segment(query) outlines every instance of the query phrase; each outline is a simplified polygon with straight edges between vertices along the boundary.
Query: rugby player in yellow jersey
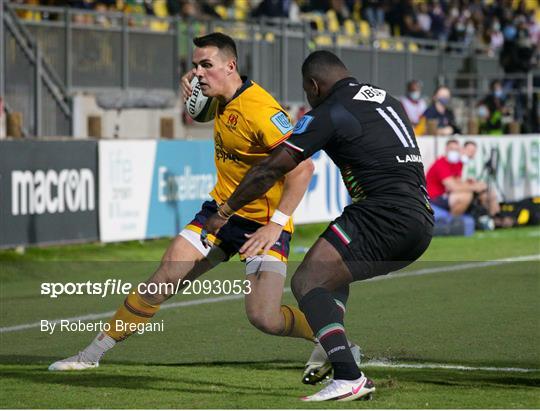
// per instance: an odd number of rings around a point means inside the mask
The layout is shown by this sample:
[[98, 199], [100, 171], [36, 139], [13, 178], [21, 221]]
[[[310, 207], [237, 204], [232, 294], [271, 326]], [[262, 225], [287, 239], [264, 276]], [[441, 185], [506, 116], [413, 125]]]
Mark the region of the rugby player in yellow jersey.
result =
[[[251, 292], [245, 296], [246, 313], [251, 323], [259, 329], [269, 334], [304, 338], [312, 341], [314, 337], [302, 311], [295, 307], [281, 304], [290, 241], [293, 228], [290, 216], [301, 200], [313, 173], [313, 165], [309, 159], [278, 182], [263, 196], [237, 211], [216, 237], [207, 239], [214, 246], [208, 247], [201, 243], [201, 229], [208, 217], [216, 212], [225, 199], [229, 198], [250, 168], [265, 157], [291, 134], [293, 127], [285, 111], [271, 95], [254, 82], [241, 78], [237, 70], [237, 56], [235, 42], [229, 37], [220, 33], [214, 33], [194, 39], [193, 69], [181, 79], [184, 99], [191, 94], [190, 83], [194, 76], [198, 77], [203, 94], [219, 100], [214, 122], [215, 162], [217, 173], [217, 183], [210, 194], [213, 200], [203, 203], [201, 210], [173, 241], [164, 255], [160, 266], [146, 283], [171, 283], [176, 285], [179, 280], [192, 280], [239, 252], [245, 262], [247, 279], [250, 283]], [[100, 333], [91, 344], [77, 355], [52, 363], [50, 370], [78, 370], [97, 367], [104, 353], [132, 333], [124, 324], [143, 324], [149, 322], [159, 308], [172, 294], [140, 294], [134, 290], [109, 322], [110, 329]], [[323, 358], [311, 363], [319, 367], [326, 363], [325, 374], [330, 369], [323, 350]], [[320, 355], [320, 349], [314, 353]]]

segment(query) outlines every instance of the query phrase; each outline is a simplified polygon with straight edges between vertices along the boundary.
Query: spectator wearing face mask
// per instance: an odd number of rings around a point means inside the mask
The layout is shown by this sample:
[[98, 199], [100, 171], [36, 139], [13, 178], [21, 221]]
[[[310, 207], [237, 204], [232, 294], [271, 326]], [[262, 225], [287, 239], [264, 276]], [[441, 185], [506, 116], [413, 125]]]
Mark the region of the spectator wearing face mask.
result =
[[432, 204], [448, 211], [455, 216], [463, 215], [469, 208], [473, 200], [475, 193], [483, 193], [486, 189], [486, 184], [482, 182], [470, 180], [464, 181], [462, 179], [463, 161], [462, 163], [462, 152], [458, 141], [454, 139], [447, 140], [445, 151], [445, 155], [438, 158], [427, 171], [426, 178], [427, 188]]
[[421, 83], [417, 80], [412, 80], [407, 83], [406, 95], [400, 98], [400, 100], [414, 128], [418, 125], [425, 110], [427, 106], [424, 100], [421, 95], [422, 87]]
[[504, 133], [503, 120], [503, 116], [509, 113], [509, 109], [505, 106], [506, 102], [506, 98], [501, 81], [495, 80], [490, 83], [490, 94], [488, 95], [480, 101], [477, 108], [477, 112], [479, 120], [479, 131], [481, 134], [500, 135]]
[[[450, 107], [451, 97], [451, 93], [448, 87], [444, 86], [439, 86], [435, 92], [432, 99], [432, 104], [427, 108], [422, 117], [421, 123], [418, 129], [419, 133], [423, 134], [426, 129], [428, 134], [447, 136], [455, 134], [460, 134], [461, 132], [455, 121], [454, 113]], [[424, 124], [431, 122], [435, 123], [435, 130], [430, 130], [429, 124]]]

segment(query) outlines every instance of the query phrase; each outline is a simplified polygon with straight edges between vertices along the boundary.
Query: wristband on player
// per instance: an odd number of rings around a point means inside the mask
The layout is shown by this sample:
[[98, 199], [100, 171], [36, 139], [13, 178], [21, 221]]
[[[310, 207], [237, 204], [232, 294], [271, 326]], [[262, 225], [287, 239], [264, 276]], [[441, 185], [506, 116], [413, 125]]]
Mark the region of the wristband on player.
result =
[[223, 219], [227, 220], [234, 214], [234, 210], [231, 209], [226, 202], [225, 202], [218, 207], [217, 214]]
[[271, 221], [283, 227], [284, 226], [286, 225], [290, 217], [283, 213], [277, 209], [276, 209], [273, 214], [270, 221]]

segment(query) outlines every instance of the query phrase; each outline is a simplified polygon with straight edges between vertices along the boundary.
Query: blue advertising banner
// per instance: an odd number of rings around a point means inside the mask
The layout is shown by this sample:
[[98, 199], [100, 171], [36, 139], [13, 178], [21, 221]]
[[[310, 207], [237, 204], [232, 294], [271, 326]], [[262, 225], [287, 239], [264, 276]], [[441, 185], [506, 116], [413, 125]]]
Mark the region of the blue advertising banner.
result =
[[199, 211], [202, 203], [210, 199], [209, 193], [215, 185], [216, 178], [213, 141], [186, 141], [182, 142], [170, 141], [159, 141], [157, 147], [153, 173], [147, 224], [146, 238], [166, 236], [173, 236], [179, 233], [183, 227], [192, 220], [193, 216]]

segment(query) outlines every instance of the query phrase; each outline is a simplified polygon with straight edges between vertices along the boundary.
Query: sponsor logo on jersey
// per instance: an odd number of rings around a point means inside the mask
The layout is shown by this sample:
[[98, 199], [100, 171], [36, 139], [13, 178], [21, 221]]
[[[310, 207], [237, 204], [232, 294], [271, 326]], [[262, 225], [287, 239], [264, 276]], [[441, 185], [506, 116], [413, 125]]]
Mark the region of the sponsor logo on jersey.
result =
[[236, 114], [230, 114], [227, 120], [227, 122], [226, 127], [229, 129], [236, 130], [236, 128], [238, 121], [238, 117], [240, 117]]
[[286, 134], [287, 133], [293, 129], [293, 127], [291, 123], [287, 117], [283, 112], [279, 112], [277, 113], [271, 117], [271, 121], [278, 129], [282, 134]]
[[363, 101], [375, 102], [381, 104], [383, 103], [386, 97], [386, 91], [384, 90], [372, 87], [373, 86], [363, 85], [359, 91], [352, 99]]
[[239, 162], [240, 160], [238, 155], [227, 150], [227, 149], [224, 145], [223, 140], [220, 133], [218, 132], [215, 137], [215, 151], [216, 159], [224, 162], [228, 161]]
[[308, 115], [304, 115], [297, 123], [295, 127], [294, 126], [293, 134], [300, 134], [304, 133], [311, 122], [314, 118], [313, 116]]
[[11, 172], [12, 196], [12, 215], [38, 215], [47, 213], [52, 214], [68, 212], [91, 211], [95, 209], [95, 180], [92, 170], [85, 168], [79, 170], [75, 169], [51, 170], [23, 171], [19, 170]]
[[398, 163], [406, 163], [413, 162], [422, 163], [422, 159], [420, 155], [405, 155], [404, 157], [402, 156], [396, 156]]

